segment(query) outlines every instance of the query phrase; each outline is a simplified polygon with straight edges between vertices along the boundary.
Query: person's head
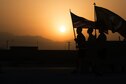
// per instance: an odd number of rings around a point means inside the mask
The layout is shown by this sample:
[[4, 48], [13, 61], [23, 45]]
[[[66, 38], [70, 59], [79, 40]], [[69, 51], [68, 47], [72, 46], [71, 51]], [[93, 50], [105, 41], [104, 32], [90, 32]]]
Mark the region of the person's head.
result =
[[77, 34], [81, 33], [82, 32], [82, 28], [80, 27], [78, 27], [77, 30]]
[[88, 28], [87, 32], [88, 34], [92, 34], [93, 30], [93, 28]]

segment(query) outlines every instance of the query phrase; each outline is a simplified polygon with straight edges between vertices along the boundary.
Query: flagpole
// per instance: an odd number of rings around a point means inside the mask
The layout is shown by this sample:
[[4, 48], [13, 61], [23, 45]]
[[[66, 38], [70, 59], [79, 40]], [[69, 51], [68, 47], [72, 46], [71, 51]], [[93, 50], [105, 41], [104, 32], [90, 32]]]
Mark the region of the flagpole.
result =
[[[78, 38], [76, 36], [74, 26], [72, 21], [73, 30], [74, 35], [74, 39]], [[70, 16], [71, 14], [71, 8], [70, 10], [69, 8]], [[77, 45], [77, 43], [75, 42], [76, 47]], [[72, 16], [71, 16], [71, 20], [72, 20]], [[76, 49], [77, 51], [77, 46]]]
[[[96, 5], [95, 0], [94, 1], [94, 5], [93, 3], [94, 7], [94, 22], [96, 22], [96, 16], [95, 7]], [[97, 38], [97, 34], [96, 27], [95, 25], [95, 38]]]
[[[74, 26], [73, 27], [74, 39], [76, 39], [76, 36]], [[69, 9], [70, 13], [71, 16], [71, 9]], [[72, 16], [71, 19], [72, 21]], [[73, 26], [73, 21], [72, 24]]]
[[73, 27], [74, 39], [76, 39], [76, 36], [74, 27]]

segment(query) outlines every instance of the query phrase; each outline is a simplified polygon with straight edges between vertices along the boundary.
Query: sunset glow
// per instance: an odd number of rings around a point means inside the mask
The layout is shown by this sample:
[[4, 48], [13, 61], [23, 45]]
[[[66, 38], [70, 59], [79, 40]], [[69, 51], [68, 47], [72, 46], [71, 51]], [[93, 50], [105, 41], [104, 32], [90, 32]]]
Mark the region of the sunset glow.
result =
[[[1, 20], [0, 25], [0, 31], [5, 32], [7, 32], [19, 35], [30, 35], [37, 36], [35, 35], [41, 36], [48, 39], [56, 41], [60, 41], [62, 40], [64, 41], [69, 39], [69, 40], [73, 39], [73, 37], [72, 24], [69, 10], [70, 8], [72, 12], [78, 15], [86, 18], [90, 20], [94, 20], [94, 15], [93, 0], [1, 0], [0, 3], [0, 12], [1, 10], [0, 16]], [[125, 19], [126, 17], [126, 13], [123, 9], [124, 6], [126, 1], [114, 0], [106, 0], [104, 1], [100, 0], [96, 0], [96, 5], [102, 6], [111, 10], [112, 10], [121, 16]], [[111, 36], [111, 38], [116, 38], [118, 34], [114, 35], [116, 36]], [[61, 37], [65, 37], [63, 38], [61, 40]], [[121, 3], [121, 7], [119, 6]], [[87, 33], [85, 33], [86, 35], [87, 37]]]
[[59, 30], [61, 31], [59, 32], [65, 33], [66, 31], [66, 30], [65, 26], [61, 26]]

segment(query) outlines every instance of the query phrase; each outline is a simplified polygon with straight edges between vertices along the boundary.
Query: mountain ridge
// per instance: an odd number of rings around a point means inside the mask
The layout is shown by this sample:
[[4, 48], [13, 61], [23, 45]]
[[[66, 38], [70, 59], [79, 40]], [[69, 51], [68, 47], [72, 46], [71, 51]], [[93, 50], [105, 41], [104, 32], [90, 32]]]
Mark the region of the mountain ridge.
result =
[[[8, 45], [11, 46], [38, 46], [40, 50], [67, 50], [67, 42], [59, 42], [53, 41], [49, 39], [39, 36], [24, 35], [21, 36], [12, 34], [7, 32], [0, 32], [0, 48], [6, 48], [7, 47], [7, 43], [8, 41]], [[71, 41], [71, 49], [74, 49], [74, 43], [71, 39], [70, 43]]]

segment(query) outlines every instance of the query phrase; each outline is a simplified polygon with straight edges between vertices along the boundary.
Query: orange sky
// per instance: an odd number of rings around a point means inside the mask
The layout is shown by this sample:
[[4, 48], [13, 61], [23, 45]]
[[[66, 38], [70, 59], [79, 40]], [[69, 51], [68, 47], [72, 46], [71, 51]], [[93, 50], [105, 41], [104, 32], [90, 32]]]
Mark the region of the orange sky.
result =
[[[8, 32], [20, 35], [37, 35], [45, 37], [45, 38], [50, 39], [56, 41], [67, 41], [74, 38], [73, 35], [73, 33], [71, 19], [69, 12], [69, 9], [71, 9], [73, 13], [86, 18], [90, 20], [93, 20], [94, 16], [93, 4], [93, 0], [0, 0], [0, 31], [3, 32]], [[109, 9], [113, 11], [125, 19], [126, 19], [126, 12], [124, 9], [126, 2], [125, 0], [95, 0], [95, 1], [98, 6], [101, 6]], [[108, 35], [108, 40], [118, 40], [118, 38], [119, 34], [117, 33], [114, 34], [110, 33], [109, 37]], [[66, 29], [67, 30], [63, 33], [59, 31], [59, 28], [62, 27], [63, 25]], [[86, 33], [84, 30], [85, 33], [84, 33], [87, 37]]]

